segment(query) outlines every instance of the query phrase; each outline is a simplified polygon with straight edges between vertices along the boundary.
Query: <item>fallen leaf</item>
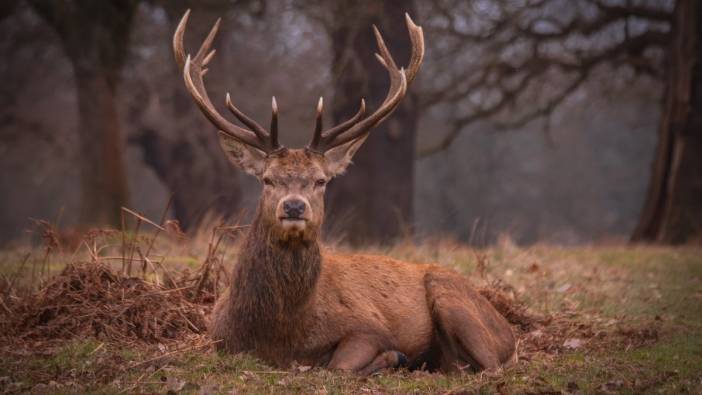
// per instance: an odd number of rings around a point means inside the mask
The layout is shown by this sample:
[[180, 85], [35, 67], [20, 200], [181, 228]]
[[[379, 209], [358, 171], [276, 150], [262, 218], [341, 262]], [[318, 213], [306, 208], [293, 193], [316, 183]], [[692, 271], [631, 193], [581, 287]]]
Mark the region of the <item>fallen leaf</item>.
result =
[[577, 349], [583, 346], [583, 342], [581, 339], [575, 338], [571, 338], [566, 340], [565, 340], [563, 344], [564, 347], [570, 349]]
[[556, 290], [559, 293], [564, 293], [566, 292], [572, 287], [570, 283], [565, 283], [567, 284], [564, 284]]

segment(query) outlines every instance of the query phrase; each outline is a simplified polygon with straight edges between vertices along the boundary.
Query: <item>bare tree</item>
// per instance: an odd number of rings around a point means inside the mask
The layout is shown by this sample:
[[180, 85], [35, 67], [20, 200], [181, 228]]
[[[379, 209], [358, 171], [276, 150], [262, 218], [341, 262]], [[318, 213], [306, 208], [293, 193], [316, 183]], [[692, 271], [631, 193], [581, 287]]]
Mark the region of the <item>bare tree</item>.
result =
[[132, 21], [137, 4], [137, 0], [116, 0], [101, 2], [86, 0], [30, 0], [33, 9], [57, 32], [65, 52], [73, 66], [78, 99], [81, 179], [82, 187], [82, 207], [81, 223], [94, 225], [119, 224], [120, 207], [127, 202], [127, 187], [122, 149], [122, 133], [116, 105], [116, 97], [120, 74], [127, 49]]
[[673, 27], [667, 54], [668, 59], [662, 115], [659, 131], [659, 139], [647, 199], [638, 224], [632, 237], [632, 241], [654, 241], [668, 243], [682, 243], [702, 233], [702, 184], [698, 181], [702, 170], [702, 99], [699, 91], [702, 86], [702, 66], [699, 61], [702, 54], [702, 6], [695, 0], [678, 0], [673, 15]]
[[702, 171], [702, 164], [694, 159], [697, 148], [692, 125], [695, 108], [690, 91], [695, 85], [691, 67], [699, 53], [696, 42], [699, 8], [694, 1], [634, 0], [623, 1], [593, 0], [564, 1], [560, 0], [491, 0], [470, 2], [435, 0], [428, 8], [426, 26], [430, 33], [442, 37], [433, 48], [432, 59], [440, 59], [428, 73], [434, 76], [435, 86], [426, 92], [423, 109], [442, 107], [452, 115], [448, 130], [435, 144], [419, 149], [418, 157], [431, 155], [446, 149], [462, 131], [479, 120], [491, 119], [498, 127], [512, 129], [542, 118], [548, 132], [548, 120], [553, 111], [590, 79], [597, 68], [608, 67], [613, 78], [651, 79], [666, 87], [657, 152], [652, 173], [647, 201], [632, 239], [638, 241], [682, 242], [702, 230], [702, 207], [699, 202], [700, 188], [696, 186], [693, 175]]

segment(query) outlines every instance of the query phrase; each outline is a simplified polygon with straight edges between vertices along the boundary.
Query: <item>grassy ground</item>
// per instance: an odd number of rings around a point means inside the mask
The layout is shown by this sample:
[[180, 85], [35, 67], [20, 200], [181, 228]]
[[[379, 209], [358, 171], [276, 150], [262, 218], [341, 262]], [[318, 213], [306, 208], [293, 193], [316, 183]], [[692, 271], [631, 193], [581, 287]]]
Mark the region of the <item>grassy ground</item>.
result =
[[[0, 352], [0, 392], [75, 393], [91, 392], [96, 393], [294, 393], [440, 393], [702, 393], [702, 250], [695, 248], [630, 247], [614, 246], [566, 248], [543, 246], [521, 249], [507, 243], [479, 252], [446, 241], [419, 245], [401, 245], [377, 251], [403, 259], [444, 264], [467, 274], [478, 284], [499, 279], [510, 286], [503, 288], [525, 302], [533, 312], [545, 317], [560, 317], [521, 334], [524, 350], [519, 363], [502, 371], [451, 375], [422, 372], [393, 371], [366, 378], [300, 366], [287, 370], [276, 370], [249, 356], [218, 355], [211, 351], [204, 336], [194, 335], [188, 339], [157, 344], [126, 344], [88, 338], [65, 340], [15, 340], [5, 336]], [[206, 254], [205, 249], [193, 250], [176, 249], [162, 254], [163, 262], [174, 271], [196, 267]], [[15, 283], [31, 284], [29, 267], [23, 261], [24, 253], [15, 251], [3, 253], [0, 271], [6, 277], [21, 272]], [[58, 272], [70, 255], [54, 256], [43, 271]], [[34, 264], [34, 283], [41, 270]]]

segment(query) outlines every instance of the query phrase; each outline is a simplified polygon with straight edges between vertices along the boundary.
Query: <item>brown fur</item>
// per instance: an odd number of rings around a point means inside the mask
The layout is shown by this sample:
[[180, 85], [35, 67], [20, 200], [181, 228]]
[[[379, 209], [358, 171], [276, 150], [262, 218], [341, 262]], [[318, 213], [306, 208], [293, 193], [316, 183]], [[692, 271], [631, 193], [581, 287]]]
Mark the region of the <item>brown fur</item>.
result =
[[[450, 270], [433, 265], [412, 264], [382, 256], [362, 255], [341, 255], [321, 252], [317, 239], [323, 218], [324, 186], [314, 183], [321, 178], [329, 179], [329, 158], [303, 150], [288, 150], [267, 158], [261, 177], [266, 182], [256, 216], [232, 273], [231, 288], [219, 298], [213, 313], [211, 332], [213, 338], [221, 341], [218, 348], [234, 353], [247, 351], [282, 368], [294, 361], [304, 364], [357, 371], [367, 374], [379, 369], [397, 366], [405, 355], [411, 366], [423, 363], [449, 371], [468, 365], [475, 369], [494, 368], [509, 361], [515, 352], [515, 338], [507, 321], [461, 276]], [[309, 205], [304, 229], [291, 232], [282, 227], [277, 206], [291, 194], [303, 197]]]

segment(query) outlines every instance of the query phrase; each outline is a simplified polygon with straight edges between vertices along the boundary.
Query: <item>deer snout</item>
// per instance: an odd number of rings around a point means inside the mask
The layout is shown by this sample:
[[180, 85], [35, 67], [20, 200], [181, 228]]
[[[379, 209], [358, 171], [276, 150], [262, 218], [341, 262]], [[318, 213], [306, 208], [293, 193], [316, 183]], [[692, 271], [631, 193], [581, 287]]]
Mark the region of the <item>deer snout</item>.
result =
[[287, 218], [294, 219], [301, 218], [305, 211], [306, 206], [305, 202], [299, 199], [291, 199], [283, 202], [283, 209], [284, 213]]
[[278, 218], [282, 221], [305, 221], [310, 219], [311, 209], [310, 205], [307, 199], [300, 195], [294, 194], [296, 195], [288, 195], [281, 199], [276, 210]]
[[284, 232], [290, 236], [300, 235], [306, 230], [308, 221], [310, 220], [311, 208], [307, 199], [299, 195], [289, 195], [280, 200], [276, 212], [281, 225]]

